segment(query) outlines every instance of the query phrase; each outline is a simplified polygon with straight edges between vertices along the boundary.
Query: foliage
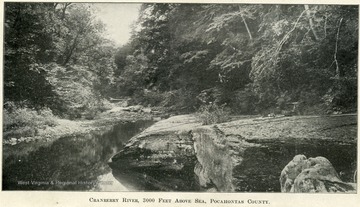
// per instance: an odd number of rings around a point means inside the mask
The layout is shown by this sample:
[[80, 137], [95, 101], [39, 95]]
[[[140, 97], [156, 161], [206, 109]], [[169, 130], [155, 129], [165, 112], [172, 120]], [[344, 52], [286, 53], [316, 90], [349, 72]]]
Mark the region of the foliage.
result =
[[[134, 93], [141, 94], [144, 89], [161, 94], [185, 89], [195, 99], [205, 91], [216, 89], [218, 93], [216, 98], [217, 104], [227, 103], [235, 113], [258, 113], [262, 111], [281, 110], [290, 103], [297, 102], [302, 104], [303, 109], [321, 107], [325, 110], [347, 110], [356, 106], [356, 92], [358, 44], [358, 8], [352, 6], [330, 5], [257, 5], [229, 4], [225, 5], [213, 4], [144, 4], [141, 10], [138, 25], [134, 30], [132, 40], [123, 51], [135, 51], [129, 56], [138, 61], [127, 62], [120, 80], [129, 84], [119, 87], [118, 91], [128, 91], [128, 96]], [[198, 107], [198, 102], [188, 102], [187, 108]]]
[[116, 67], [114, 70], [114, 76], [117, 77], [121, 76], [124, 70], [125, 70], [125, 66], [129, 63], [127, 63], [127, 58], [128, 56], [133, 54], [134, 50], [133, 46], [131, 44], [127, 44], [117, 49], [115, 56], [115, 60]]
[[225, 104], [221, 105], [220, 106], [214, 103], [211, 102], [205, 105], [202, 105], [199, 109], [197, 113], [197, 115], [203, 124], [203, 125], [207, 125], [211, 124], [220, 123], [224, 122], [229, 121], [229, 111], [226, 109], [226, 105]]
[[[295, 100], [303, 102], [308, 102], [308, 98], [298, 95], [306, 93], [314, 95], [318, 100], [316, 104], [324, 104], [320, 98], [330, 92], [332, 94], [343, 93], [348, 95], [355, 90], [347, 90], [339, 91], [339, 87], [342, 88], [338, 79], [351, 79], [356, 78], [356, 69], [350, 67], [356, 67], [357, 51], [354, 47], [357, 43], [357, 39], [352, 35], [357, 34], [358, 28], [354, 25], [355, 15], [359, 12], [354, 7], [344, 6], [312, 6], [307, 8], [302, 5], [294, 5], [286, 6], [274, 5], [265, 16], [260, 28], [264, 35], [261, 40], [266, 43], [264, 47], [256, 53], [252, 63], [252, 68], [250, 76], [254, 82], [254, 88], [260, 99], [262, 104], [276, 103], [276, 98], [283, 94], [287, 94], [289, 100]], [[274, 21], [269, 17], [279, 15], [283, 18], [279, 21]], [[347, 51], [350, 53], [338, 56], [340, 51]], [[346, 18], [347, 25], [339, 24]], [[354, 104], [354, 99], [347, 102]], [[339, 108], [344, 104], [338, 103]], [[312, 101], [308, 106], [316, 103]], [[355, 81], [352, 87], [356, 87]], [[343, 57], [348, 61], [343, 61]], [[344, 48], [339, 50], [339, 47]]]
[[56, 117], [53, 115], [51, 110], [47, 108], [37, 111], [32, 109], [26, 108], [18, 108], [11, 102], [6, 104], [8, 107], [4, 109], [3, 114], [3, 121], [4, 138], [10, 138], [15, 137], [15, 138], [31, 136], [36, 136], [38, 129], [48, 126], [57, 126]]
[[114, 45], [103, 37], [104, 25], [95, 18], [90, 4], [64, 3], [20, 3], [6, 2], [5, 7], [5, 42], [4, 87], [4, 95], [5, 101], [13, 101], [17, 105], [33, 107], [39, 110], [45, 107], [51, 108], [56, 114], [64, 116], [79, 117], [77, 109], [93, 114], [101, 96], [106, 96], [113, 83], [114, 54], [115, 52]]
[[[192, 90], [185, 88], [181, 88], [176, 90], [165, 92], [165, 96], [162, 102], [162, 106], [167, 107], [168, 107], [170, 111], [184, 113], [190, 113], [196, 111], [197, 107], [201, 104], [198, 99], [194, 98], [197, 94], [194, 90]], [[178, 98], [181, 97], [181, 99]]]
[[141, 6], [139, 17], [134, 25], [130, 42], [116, 50], [113, 44], [103, 37], [104, 25], [96, 19], [90, 4], [72, 3], [25, 3], [5, 2], [5, 37], [4, 92], [5, 102], [12, 101], [21, 106], [33, 107], [37, 110], [48, 106], [57, 114], [72, 118], [86, 117], [91, 119], [103, 107], [103, 97], [131, 96], [134, 102], [145, 105], [165, 106], [189, 112], [201, 106], [201, 97], [205, 92], [208, 99], [202, 104], [211, 102], [218, 106], [227, 105], [233, 113], [250, 114], [285, 109], [290, 103], [299, 102], [302, 113], [330, 113], [334, 111], [354, 111], [357, 104], [358, 7], [349, 5], [296, 5], [226, 4], [196, 4], [146, 3]]
[[90, 118], [95, 116], [100, 106], [102, 101], [99, 93], [93, 88], [96, 83], [96, 76], [93, 71], [88, 71], [85, 67], [76, 65], [64, 67], [56, 64], [48, 64], [46, 69], [49, 73], [49, 77], [47, 79], [52, 86], [54, 87], [54, 91], [57, 95], [60, 102], [57, 106], [53, 106], [57, 111], [61, 111], [62, 113], [67, 115], [68, 118], [72, 119], [77, 118], [86, 117]]
[[257, 109], [258, 98], [254, 92], [252, 90], [250, 84], [243, 89], [234, 91], [230, 96], [231, 97], [230, 101], [229, 101], [231, 105], [229, 106], [234, 114], [254, 114], [257, 112], [256, 107]]

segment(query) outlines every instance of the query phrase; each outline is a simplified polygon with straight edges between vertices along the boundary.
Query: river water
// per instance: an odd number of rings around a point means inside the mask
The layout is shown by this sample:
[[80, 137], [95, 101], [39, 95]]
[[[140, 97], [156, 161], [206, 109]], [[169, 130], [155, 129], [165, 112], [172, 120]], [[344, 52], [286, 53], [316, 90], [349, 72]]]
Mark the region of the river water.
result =
[[[86, 135], [78, 136], [63, 137], [55, 141], [50, 146], [42, 147], [26, 155], [12, 155], [3, 160], [3, 190], [64, 190], [87, 191], [123, 191], [132, 190], [125, 187], [112, 176], [111, 169], [107, 163], [111, 157], [123, 148], [123, 146], [129, 139], [154, 123], [154, 121], [138, 121], [134, 122], [121, 122], [105, 132], [95, 132]], [[15, 145], [14, 147], [20, 147]]]
[[[103, 132], [94, 132], [86, 135], [63, 137], [50, 144], [29, 153], [16, 154], [6, 157], [3, 161], [3, 190], [51, 190], [74, 191], [135, 191], [140, 188], [132, 187], [131, 182], [124, 182], [123, 177], [130, 177], [129, 181], [133, 178], [134, 174], [117, 175], [115, 170], [114, 175], [108, 164], [109, 159], [123, 148], [124, 144], [131, 138], [153, 124], [155, 121], [138, 121], [134, 122], [122, 122]], [[294, 142], [283, 143], [271, 141], [271, 143], [260, 143], [267, 147], [249, 149], [245, 152], [243, 164], [235, 169], [234, 173], [239, 175], [238, 179], [241, 183], [240, 188], [235, 190], [241, 192], [276, 192], [280, 192], [279, 176], [282, 169], [296, 154], [304, 154], [309, 157], [324, 156], [330, 160], [345, 182], [353, 182], [354, 173], [357, 165], [357, 148], [356, 144], [345, 144], [322, 141], [309, 140], [308, 145]], [[21, 143], [12, 147], [19, 147], [28, 143]], [[126, 188], [118, 180], [127, 184]], [[142, 190], [151, 191], [150, 187]], [[164, 179], [160, 173], [160, 180]], [[189, 191], [188, 187], [184, 190]], [[195, 189], [190, 191], [199, 191]]]

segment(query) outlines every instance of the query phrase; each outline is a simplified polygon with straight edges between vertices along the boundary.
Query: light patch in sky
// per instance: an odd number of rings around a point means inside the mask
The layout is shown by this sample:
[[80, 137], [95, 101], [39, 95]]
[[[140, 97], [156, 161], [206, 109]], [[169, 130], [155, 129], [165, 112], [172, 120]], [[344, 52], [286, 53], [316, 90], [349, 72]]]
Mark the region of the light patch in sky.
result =
[[96, 3], [92, 5], [96, 8], [96, 14], [101, 21], [106, 25], [107, 30], [108, 38], [112, 40], [119, 46], [126, 44], [130, 38], [131, 34], [131, 24], [135, 22], [138, 17], [141, 4], [121, 3]]

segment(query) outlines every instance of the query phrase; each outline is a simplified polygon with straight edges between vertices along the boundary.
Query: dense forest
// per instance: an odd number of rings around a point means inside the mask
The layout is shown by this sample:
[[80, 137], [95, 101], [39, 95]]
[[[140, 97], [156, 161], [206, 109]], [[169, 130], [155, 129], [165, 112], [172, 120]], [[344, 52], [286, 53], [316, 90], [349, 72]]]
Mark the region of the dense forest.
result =
[[358, 7], [349, 5], [277, 5], [245, 4], [143, 4], [140, 9], [138, 19], [133, 25], [132, 37], [128, 43], [118, 48], [109, 40], [104, 37], [105, 25], [96, 18], [91, 4], [69, 3], [5, 3], [4, 40], [4, 116], [9, 118], [7, 127], [12, 127], [20, 122], [14, 114], [19, 112], [45, 116], [51, 114], [70, 119], [83, 118], [93, 118], [96, 113], [106, 110], [106, 104], [110, 98], [129, 98], [131, 103], [154, 107], [161, 107], [181, 113], [187, 113], [207, 109], [225, 109], [233, 114], [252, 114], [287, 113], [296, 104], [296, 114], [319, 114], [356, 112], [357, 102], [358, 24]]
[[242, 5], [161, 4], [144, 4], [141, 9], [140, 16], [135, 28], [131, 42], [118, 50], [115, 57], [117, 67], [114, 72], [118, 94], [132, 96], [135, 100], [146, 104], [167, 106], [190, 111], [198, 108], [204, 104], [226, 105], [233, 113], [248, 114], [286, 110], [289, 103], [298, 102], [299, 107], [298, 111], [302, 114], [316, 113], [328, 113], [332, 111], [350, 111], [356, 109], [357, 86], [358, 8], [354, 6], [300, 5]]

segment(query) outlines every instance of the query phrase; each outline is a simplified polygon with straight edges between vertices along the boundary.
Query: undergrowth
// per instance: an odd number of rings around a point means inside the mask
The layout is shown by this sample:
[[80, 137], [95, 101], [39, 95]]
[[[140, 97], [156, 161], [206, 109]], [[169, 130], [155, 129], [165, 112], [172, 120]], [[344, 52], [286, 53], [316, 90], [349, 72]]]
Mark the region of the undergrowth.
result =
[[40, 110], [36, 110], [24, 107], [16, 107], [14, 106], [10, 108], [4, 108], [3, 115], [3, 125], [4, 139], [12, 138], [29, 137], [36, 136], [39, 129], [45, 128], [48, 126], [56, 126], [57, 124], [56, 118], [50, 109], [46, 108]]
[[200, 107], [197, 113], [196, 113], [198, 117], [201, 121], [203, 125], [207, 125], [212, 124], [221, 123], [225, 122], [229, 120], [230, 113], [228, 109], [227, 111], [226, 104], [220, 105], [210, 102], [208, 104], [200, 106]]

